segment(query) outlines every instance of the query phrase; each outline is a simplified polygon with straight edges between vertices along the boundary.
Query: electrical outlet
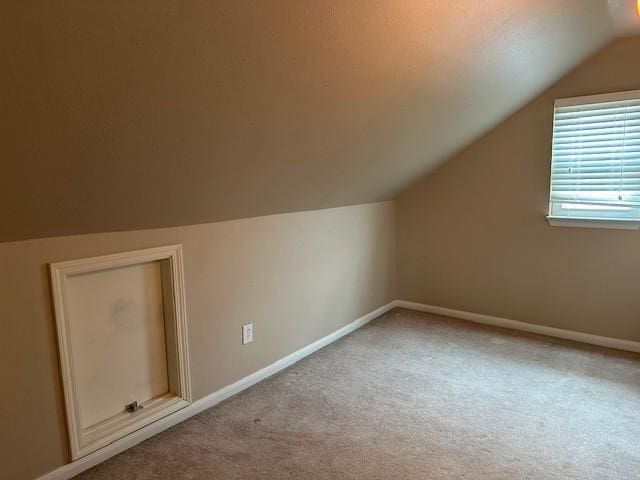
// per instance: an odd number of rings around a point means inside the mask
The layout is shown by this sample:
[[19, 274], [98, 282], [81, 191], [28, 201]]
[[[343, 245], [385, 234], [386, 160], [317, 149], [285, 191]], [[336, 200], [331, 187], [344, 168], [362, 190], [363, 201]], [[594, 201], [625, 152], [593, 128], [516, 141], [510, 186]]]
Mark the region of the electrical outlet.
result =
[[253, 340], [253, 325], [254, 324], [251, 323], [244, 325], [242, 327], [242, 344], [245, 345], [252, 342]]

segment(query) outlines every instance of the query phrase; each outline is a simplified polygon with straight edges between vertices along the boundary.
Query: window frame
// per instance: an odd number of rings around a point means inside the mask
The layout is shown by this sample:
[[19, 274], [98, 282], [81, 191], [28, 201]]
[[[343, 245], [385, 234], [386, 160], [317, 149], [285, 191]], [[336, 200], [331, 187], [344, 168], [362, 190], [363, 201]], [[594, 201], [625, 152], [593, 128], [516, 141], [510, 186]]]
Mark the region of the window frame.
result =
[[[554, 203], [558, 203], [552, 201], [553, 185], [553, 149], [555, 137], [556, 117], [556, 109], [561, 107], [578, 106], [584, 105], [632, 100], [640, 100], [640, 90], [629, 91], [573, 97], [558, 99], [554, 101], [553, 131], [551, 141], [551, 160], [549, 164], [549, 181], [548, 208], [546, 218], [550, 226], [615, 229], [634, 230], [640, 229], [640, 215], [636, 216], [631, 215], [609, 216], [614, 208], [608, 209], [604, 206], [600, 214], [593, 213], [589, 215], [584, 214], [586, 208], [565, 208], [566, 215], [555, 215]], [[572, 204], [568, 200], [566, 204]]]

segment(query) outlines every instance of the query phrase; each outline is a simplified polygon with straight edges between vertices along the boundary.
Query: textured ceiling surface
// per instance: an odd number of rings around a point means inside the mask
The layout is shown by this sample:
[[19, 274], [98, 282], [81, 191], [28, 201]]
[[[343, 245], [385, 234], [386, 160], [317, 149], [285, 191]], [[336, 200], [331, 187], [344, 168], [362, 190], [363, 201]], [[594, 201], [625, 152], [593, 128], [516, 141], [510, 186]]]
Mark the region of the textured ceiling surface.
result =
[[0, 56], [2, 104], [0, 115], [2, 170], [0, 181], [0, 241], [58, 235], [179, 225], [392, 199], [404, 187], [494, 125], [630, 25], [632, 3], [619, 0], [490, 0], [467, 2], [444, 0], [356, 0], [200, 1], [178, 2], [171, 0], [98, 2], [52, 1], [3, 2], [0, 8]]
[[640, 0], [608, 0], [608, 4], [610, 13], [614, 27], [619, 35], [632, 35], [640, 32]]

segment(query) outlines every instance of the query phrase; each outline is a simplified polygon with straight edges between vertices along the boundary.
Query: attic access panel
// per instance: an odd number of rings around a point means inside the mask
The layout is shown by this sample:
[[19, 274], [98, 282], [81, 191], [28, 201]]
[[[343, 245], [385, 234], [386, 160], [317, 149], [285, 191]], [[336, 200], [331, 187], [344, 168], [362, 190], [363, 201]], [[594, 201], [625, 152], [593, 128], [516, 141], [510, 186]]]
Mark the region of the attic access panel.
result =
[[191, 403], [181, 245], [174, 245], [105, 256], [50, 264], [50, 268], [72, 459], [76, 460]]

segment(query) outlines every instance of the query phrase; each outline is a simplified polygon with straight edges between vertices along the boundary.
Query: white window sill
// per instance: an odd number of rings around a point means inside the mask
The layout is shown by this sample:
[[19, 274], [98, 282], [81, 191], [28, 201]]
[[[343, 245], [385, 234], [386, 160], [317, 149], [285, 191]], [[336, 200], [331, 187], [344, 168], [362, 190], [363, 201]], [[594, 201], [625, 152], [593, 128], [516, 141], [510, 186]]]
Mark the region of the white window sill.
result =
[[636, 230], [640, 229], [640, 220], [606, 219], [595, 219], [579, 218], [559, 217], [547, 216], [547, 220], [551, 226], [590, 228], [615, 229], [630, 230]]

